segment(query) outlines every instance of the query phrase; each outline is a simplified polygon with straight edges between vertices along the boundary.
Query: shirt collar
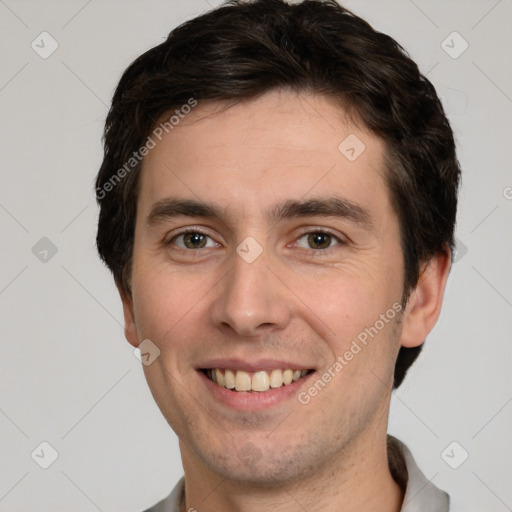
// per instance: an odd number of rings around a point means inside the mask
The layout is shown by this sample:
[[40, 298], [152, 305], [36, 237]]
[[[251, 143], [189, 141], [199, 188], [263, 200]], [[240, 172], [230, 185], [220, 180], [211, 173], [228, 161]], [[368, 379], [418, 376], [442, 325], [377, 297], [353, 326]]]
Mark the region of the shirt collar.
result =
[[[404, 479], [406, 483], [404, 500], [402, 505], [401, 512], [449, 512], [449, 497], [447, 493], [441, 490], [433, 484], [431, 480], [428, 480], [418, 467], [410, 451], [405, 444], [392, 436], [388, 436], [388, 457], [392, 474], [399, 485]], [[399, 457], [402, 462], [397, 464], [401, 469], [402, 473], [395, 477], [393, 465]]]

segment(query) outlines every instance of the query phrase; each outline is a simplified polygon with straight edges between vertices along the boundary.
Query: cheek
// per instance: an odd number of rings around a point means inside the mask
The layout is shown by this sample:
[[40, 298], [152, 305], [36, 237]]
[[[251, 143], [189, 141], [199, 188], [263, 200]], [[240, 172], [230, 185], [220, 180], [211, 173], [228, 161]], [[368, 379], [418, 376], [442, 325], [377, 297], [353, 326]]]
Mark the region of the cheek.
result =
[[[322, 330], [316, 329], [322, 335], [330, 354], [331, 364], [338, 359], [337, 371], [331, 368], [336, 375], [334, 387], [339, 389], [340, 405], [355, 399], [354, 405], [365, 396], [375, 394], [379, 395], [388, 388], [399, 344], [399, 328], [396, 308], [400, 308], [401, 280], [396, 272], [394, 281], [384, 272], [377, 273], [362, 271], [355, 268], [339, 272], [327, 282], [311, 279], [303, 283], [298, 293], [302, 297], [308, 297], [304, 301], [309, 308], [303, 308], [304, 314], [308, 316], [310, 325], [320, 325]], [[345, 396], [345, 389], [352, 389], [352, 398]]]
[[300, 299], [305, 313], [310, 309], [310, 317], [317, 316], [325, 325], [326, 330], [337, 340], [345, 340], [349, 337], [357, 335], [362, 329], [371, 325], [378, 319], [380, 314], [384, 313], [401, 297], [398, 275], [394, 279], [389, 277], [390, 272], [372, 270], [371, 268], [354, 265], [351, 267], [347, 265], [328, 274], [302, 275], [289, 284]]
[[178, 329], [182, 338], [186, 328], [192, 321], [197, 321], [197, 316], [205, 299], [208, 282], [204, 277], [190, 275], [185, 277], [178, 272], [160, 271], [156, 265], [133, 274], [132, 285], [134, 300], [134, 313], [139, 335], [148, 338], [153, 339], [164, 348], [169, 339], [175, 339]]

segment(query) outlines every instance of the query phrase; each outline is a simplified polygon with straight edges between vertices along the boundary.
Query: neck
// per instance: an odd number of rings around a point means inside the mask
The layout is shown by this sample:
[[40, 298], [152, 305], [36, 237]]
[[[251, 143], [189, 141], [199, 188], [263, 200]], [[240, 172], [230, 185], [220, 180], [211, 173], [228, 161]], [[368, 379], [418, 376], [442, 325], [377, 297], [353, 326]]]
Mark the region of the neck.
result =
[[307, 477], [274, 486], [262, 486], [223, 477], [206, 468], [185, 446], [181, 446], [185, 476], [185, 501], [182, 505], [182, 511], [195, 510], [202, 512], [212, 512], [220, 510], [233, 510], [239, 512], [259, 512], [263, 510], [272, 510], [276, 512], [286, 512], [300, 510], [331, 512], [353, 512], [357, 511], [374, 512], [399, 512], [403, 498], [403, 491], [393, 479], [389, 468], [387, 450], [386, 435], [385, 431], [379, 435], [375, 435], [363, 440], [362, 436], [347, 445], [341, 453], [334, 454], [330, 461], [316, 471], [312, 471]]

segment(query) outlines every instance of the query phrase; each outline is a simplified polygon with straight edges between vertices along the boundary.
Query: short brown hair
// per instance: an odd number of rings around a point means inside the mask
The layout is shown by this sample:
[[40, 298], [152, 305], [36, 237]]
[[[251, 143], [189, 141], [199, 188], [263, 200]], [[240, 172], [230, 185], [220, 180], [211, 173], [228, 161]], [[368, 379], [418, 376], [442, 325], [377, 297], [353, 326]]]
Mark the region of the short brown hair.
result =
[[[165, 41], [137, 58], [125, 71], [115, 92], [106, 122], [104, 138], [104, 158], [96, 182], [96, 194], [100, 209], [97, 239], [98, 251], [122, 289], [129, 294], [139, 176], [142, 162], [125, 165], [146, 141], [161, 115], [188, 103], [191, 97], [196, 101], [249, 99], [278, 87], [329, 95], [355, 114], [367, 127], [386, 142], [388, 166], [386, 177], [400, 226], [404, 263], [404, 302], [418, 281], [421, 263], [427, 262], [434, 254], [453, 248], [460, 168], [456, 156], [453, 134], [434, 87], [394, 39], [376, 31], [365, 21], [332, 0], [308, 0], [291, 5], [282, 0], [233, 0], [174, 29]], [[400, 385], [407, 370], [421, 351], [421, 347], [401, 348], [395, 368], [394, 387]]]

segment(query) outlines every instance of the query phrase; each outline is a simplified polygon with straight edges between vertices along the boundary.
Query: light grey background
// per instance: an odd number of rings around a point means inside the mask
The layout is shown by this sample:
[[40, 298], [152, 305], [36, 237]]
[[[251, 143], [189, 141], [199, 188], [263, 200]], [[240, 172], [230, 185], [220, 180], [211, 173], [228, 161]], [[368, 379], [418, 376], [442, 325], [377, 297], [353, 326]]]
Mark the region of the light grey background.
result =
[[[165, 496], [182, 473], [176, 438], [152, 400], [140, 365], [123, 335], [121, 306], [109, 274], [96, 257], [94, 242], [97, 213], [92, 184], [101, 159], [101, 133], [109, 102], [122, 70], [140, 53], [162, 41], [172, 27], [220, 2], [211, 0], [99, 1], [0, 0], [0, 146], [1, 154], [0, 221], [1, 236], [0, 273], [1, 356], [0, 361], [0, 511], [139, 511]], [[512, 324], [512, 176], [510, 169], [512, 98], [512, 4], [510, 0], [437, 1], [417, 0], [351, 0], [344, 3], [379, 29], [398, 39], [437, 87], [444, 101], [459, 144], [459, 155], [464, 173], [458, 225], [459, 255], [450, 277], [443, 313], [420, 358], [392, 402], [390, 431], [408, 444], [427, 477], [450, 493], [466, 512], [512, 510], [512, 392], [510, 335]], [[53, 54], [44, 60], [30, 46], [46, 30], [60, 45]], [[52, 454], [40, 442], [47, 441], [58, 453], [58, 459], [46, 470], [36, 464]], [[59, 250], [53, 257], [41, 246], [32, 247], [44, 236]], [[458, 58], [453, 58], [466, 42], [470, 45]], [[455, 470], [463, 455], [467, 451], [470, 457]]]

